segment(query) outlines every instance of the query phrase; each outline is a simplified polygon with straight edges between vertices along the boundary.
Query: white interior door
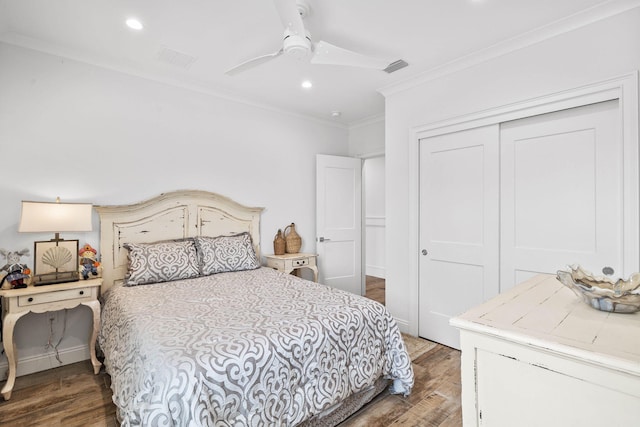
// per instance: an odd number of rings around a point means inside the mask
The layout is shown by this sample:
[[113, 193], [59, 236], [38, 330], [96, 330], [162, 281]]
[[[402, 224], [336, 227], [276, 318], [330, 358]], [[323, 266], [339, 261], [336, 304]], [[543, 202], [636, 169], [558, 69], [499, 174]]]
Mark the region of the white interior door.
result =
[[449, 319], [498, 294], [499, 283], [499, 125], [493, 125], [420, 140], [420, 237], [421, 251], [419, 267], [419, 335], [459, 349], [459, 332], [449, 325]]
[[316, 220], [317, 246], [320, 282], [330, 286], [360, 295], [363, 295], [362, 264], [362, 159], [324, 155], [317, 155], [316, 164]]
[[506, 290], [538, 273], [553, 273], [569, 264], [577, 263], [597, 274], [602, 274], [603, 267], [608, 266], [622, 274], [623, 185], [622, 140], [619, 134], [618, 101], [614, 100], [508, 122], [501, 125], [501, 208], [502, 224], [501, 247], [501, 291]]

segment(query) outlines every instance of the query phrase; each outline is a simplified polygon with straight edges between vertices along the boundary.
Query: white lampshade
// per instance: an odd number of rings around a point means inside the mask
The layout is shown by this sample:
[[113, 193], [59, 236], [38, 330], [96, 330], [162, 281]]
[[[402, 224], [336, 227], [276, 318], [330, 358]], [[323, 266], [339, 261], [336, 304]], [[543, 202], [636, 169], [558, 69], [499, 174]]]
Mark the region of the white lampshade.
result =
[[27, 201], [23, 201], [20, 222], [18, 232], [79, 232], [92, 231], [92, 205], [83, 203], [36, 202]]

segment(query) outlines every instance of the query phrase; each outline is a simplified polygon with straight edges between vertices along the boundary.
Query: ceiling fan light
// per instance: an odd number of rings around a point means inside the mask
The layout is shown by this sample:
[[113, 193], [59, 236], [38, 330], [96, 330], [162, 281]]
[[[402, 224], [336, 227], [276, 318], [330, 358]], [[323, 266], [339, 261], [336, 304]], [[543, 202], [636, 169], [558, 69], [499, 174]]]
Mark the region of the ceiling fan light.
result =
[[306, 58], [310, 55], [311, 51], [311, 43], [309, 35], [303, 36], [293, 33], [289, 29], [285, 30], [283, 45], [283, 50], [287, 55], [296, 59], [301, 60]]

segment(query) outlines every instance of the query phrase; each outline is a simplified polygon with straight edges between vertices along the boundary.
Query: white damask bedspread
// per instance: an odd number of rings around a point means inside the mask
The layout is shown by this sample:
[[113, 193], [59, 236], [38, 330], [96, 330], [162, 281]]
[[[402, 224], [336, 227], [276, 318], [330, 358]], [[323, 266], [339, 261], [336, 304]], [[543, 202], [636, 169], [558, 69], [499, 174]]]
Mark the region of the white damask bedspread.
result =
[[105, 355], [105, 366], [112, 379], [113, 397], [124, 425], [164, 426], [176, 425], [183, 426], [246, 425], [286, 426], [295, 425], [331, 408], [351, 394], [369, 388], [381, 375], [393, 379], [393, 392], [408, 394], [413, 384], [411, 362], [395, 321], [382, 305], [374, 301], [265, 268], [254, 270], [220, 274], [192, 279], [131, 287], [115, 287], [105, 295], [99, 344]]

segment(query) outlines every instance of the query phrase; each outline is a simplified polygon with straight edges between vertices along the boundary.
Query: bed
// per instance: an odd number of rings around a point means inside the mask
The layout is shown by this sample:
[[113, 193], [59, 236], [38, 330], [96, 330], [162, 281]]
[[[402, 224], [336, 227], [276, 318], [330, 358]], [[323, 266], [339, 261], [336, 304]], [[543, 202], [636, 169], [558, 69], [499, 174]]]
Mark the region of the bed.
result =
[[391, 393], [409, 394], [414, 383], [411, 362], [395, 320], [380, 303], [260, 266], [260, 208], [248, 208], [220, 195], [199, 191], [177, 191], [134, 205], [97, 207], [101, 222], [101, 248], [103, 272], [102, 319], [99, 341], [122, 425], [264, 426], [336, 425], [388, 387]]

